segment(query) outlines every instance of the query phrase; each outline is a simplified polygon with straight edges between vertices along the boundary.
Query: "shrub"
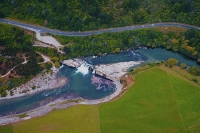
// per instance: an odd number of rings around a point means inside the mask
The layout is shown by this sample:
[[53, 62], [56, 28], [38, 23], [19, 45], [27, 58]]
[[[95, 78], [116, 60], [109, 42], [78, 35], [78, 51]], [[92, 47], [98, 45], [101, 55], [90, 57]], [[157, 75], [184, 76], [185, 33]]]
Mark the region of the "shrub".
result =
[[6, 90], [5, 90], [1, 92], [1, 97], [6, 97], [7, 95], [7, 94]]
[[181, 69], [186, 69], [187, 65], [185, 63], [181, 63], [180, 66]]
[[199, 69], [195, 66], [194, 66], [189, 69], [189, 73], [193, 74], [194, 75], [198, 75], [196, 76], [200, 75], [200, 69]]
[[61, 67], [60, 66], [59, 62], [55, 62], [55, 67], [57, 68]]
[[198, 80], [194, 78], [191, 80], [196, 83], [198, 82]]
[[24, 113], [19, 115], [18, 114], [19, 118], [24, 118], [28, 116], [26, 113]]
[[36, 88], [36, 86], [34, 86], [33, 85], [32, 90], [35, 90]]
[[178, 64], [178, 60], [177, 60], [173, 58], [169, 58], [166, 62], [166, 65], [170, 67], [171, 67]]

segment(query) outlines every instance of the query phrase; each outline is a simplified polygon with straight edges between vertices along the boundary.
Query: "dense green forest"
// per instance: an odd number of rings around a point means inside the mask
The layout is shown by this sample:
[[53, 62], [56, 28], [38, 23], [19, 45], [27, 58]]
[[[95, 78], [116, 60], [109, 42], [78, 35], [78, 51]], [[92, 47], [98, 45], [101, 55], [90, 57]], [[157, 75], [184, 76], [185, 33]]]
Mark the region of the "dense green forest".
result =
[[[59, 61], [61, 60], [78, 57], [97, 55], [101, 55], [105, 53], [116, 53], [125, 50], [133, 49], [140, 46], [144, 46], [152, 48], [161, 47], [174, 51], [195, 59], [200, 63], [200, 32], [196, 30], [172, 31], [165, 32], [159, 28], [154, 28], [138, 30], [113, 33], [108, 32], [104, 34], [85, 37], [73, 37], [55, 36], [64, 46], [63, 51], [67, 54], [61, 55], [58, 54], [56, 49], [40, 47], [33, 47], [32, 42], [33, 36], [27, 34], [19, 28], [3, 24], [0, 24], [0, 76], [4, 75], [15, 66], [16, 66], [6, 78], [0, 78], [0, 92], [1, 96], [6, 96], [6, 90], [9, 90], [26, 82], [43, 70], [52, 68], [50, 63], [38, 65], [38, 63], [43, 61], [42, 57], [34, 51], [38, 51], [50, 57], [57, 67], [59, 67]], [[190, 24], [200, 26], [200, 1], [182, 0], [124, 0], [122, 1], [116, 0], [53, 0], [0, 0], [0, 18], [4, 18], [4, 17], [41, 25], [42, 26], [64, 30], [75, 31], [91, 30], [103, 28], [114, 27], [136, 24], [159, 22], [181, 22]], [[195, 75], [200, 75], [200, 70], [195, 67], [190, 67], [189, 72]], [[20, 64], [26, 60], [29, 61], [24, 64]], [[183, 63], [181, 67], [186, 67]]]
[[[7, 72], [11, 70], [11, 73], [7, 76], [0, 78], [0, 95], [2, 96], [6, 96], [6, 90], [9, 90], [26, 82], [29, 80], [38, 73], [42, 71], [44, 67], [41, 66], [37, 63], [43, 61], [43, 59], [39, 54], [35, 52], [32, 46], [31, 36], [27, 34], [22, 30], [19, 28], [3, 24], [0, 24], [0, 76], [4, 76]], [[27, 63], [22, 64], [20, 64], [26, 60], [27, 60]], [[16, 66], [12, 71], [11, 69], [15, 66]]]
[[178, 31], [174, 32], [174, 31], [165, 32], [163, 31], [159, 28], [153, 28], [149, 29], [146, 29], [130, 31], [114, 33], [108, 33], [110, 32], [100, 35], [94, 35], [86, 37], [72, 37], [56, 36], [61, 43], [66, 45], [63, 50], [66, 52], [66, 58], [80, 57], [85, 56], [97, 55], [101, 55], [104, 53], [114, 53], [119, 52], [122, 50], [126, 50], [135, 48], [139, 46], [146, 46], [151, 48], [160, 47], [164, 47], [169, 50], [173, 50], [175, 52], [179, 52], [182, 54], [195, 59], [199, 62], [200, 60], [200, 42], [199, 35], [200, 37], [200, 32], [196, 30]]
[[123, 1], [115, 0], [0, 0], [0, 17], [4, 17], [16, 19], [27, 22], [58, 29], [65, 30], [76, 31], [91, 30], [103, 28], [123, 26], [127, 25], [147, 23], [160, 22], [180, 22], [200, 26], [200, 1], [196, 0], [132, 0], [121, 0]]
[[[69, 58], [89, 56], [96, 55], [101, 55], [105, 53], [117, 53], [123, 50], [128, 50], [136, 48], [140, 46], [145, 46], [150, 48], [163, 47], [167, 49], [175, 52], [179, 52], [182, 54], [195, 59], [199, 62], [200, 60], [200, 38], [199, 40], [200, 32], [197, 30], [188, 30], [180, 28], [168, 27], [160, 28], [153, 28], [113, 33], [108, 32], [104, 34], [88, 36], [89, 37], [77, 37], [55, 36], [64, 46], [63, 51], [67, 54], [61, 55], [58, 54], [56, 49], [39, 47], [32, 47], [32, 37], [20, 29], [15, 27], [10, 26], [1, 24], [0, 27], [2, 29], [0, 33], [0, 67], [1, 75], [3, 75], [15, 65], [19, 64], [11, 73], [6, 80], [2, 78], [0, 81], [0, 93], [4, 96], [6, 95], [5, 91], [17, 86], [28, 81], [32, 77], [46, 68], [50, 69], [52, 65], [46, 64], [40, 65], [37, 63], [43, 61], [38, 53], [34, 51], [38, 51], [51, 57], [53, 63], [59, 62], [59, 60], [69, 59]], [[190, 73], [196, 75], [200, 75], [200, 70], [195, 67], [192, 67], [188, 69]], [[21, 64], [24, 60], [25, 57], [28, 61], [26, 64]], [[186, 69], [186, 65], [182, 64], [181, 67]], [[168, 30], [169, 31], [164, 31], [163, 29]]]

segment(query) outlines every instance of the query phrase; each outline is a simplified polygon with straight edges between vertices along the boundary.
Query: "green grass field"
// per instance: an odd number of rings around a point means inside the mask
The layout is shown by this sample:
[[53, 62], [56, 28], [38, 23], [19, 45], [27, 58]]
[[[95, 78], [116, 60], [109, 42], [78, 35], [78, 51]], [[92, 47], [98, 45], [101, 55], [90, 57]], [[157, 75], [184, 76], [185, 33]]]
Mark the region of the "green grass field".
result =
[[183, 125], [176, 102], [176, 100], [173, 94], [172, 88], [166, 72], [160, 69], [153, 69], [142, 73], [136, 76], [136, 81], [134, 85], [128, 91], [125, 95], [118, 100], [114, 102], [107, 103], [100, 106], [100, 114], [101, 128], [102, 132], [110, 132], [114, 133], [119, 132], [128, 133], [132, 132], [149, 133], [155, 133], [184, 132], [184, 128]]
[[200, 88], [191, 84], [188, 83], [180, 79], [173, 76], [174, 75], [169, 75], [170, 80], [173, 86], [174, 94], [175, 92], [175, 97], [177, 101], [179, 109], [183, 119], [183, 122], [185, 126], [186, 130], [193, 133], [194, 132], [199, 133], [200, 131]]
[[78, 105], [80, 106], [76, 106], [65, 109], [59, 110], [55, 110], [44, 116], [36, 118], [31, 119], [26, 121], [22, 121], [3, 128], [0, 127], [0, 133], [4, 132], [5, 133], [13, 133], [11, 132], [18, 133], [68, 133], [100, 133], [100, 126], [99, 119], [98, 106], [97, 106]]
[[47, 132], [70, 133], [96, 133], [100, 132], [105, 133], [150, 133], [183, 133], [187, 132], [196, 133], [200, 132], [200, 87], [194, 85], [184, 80], [166, 72], [158, 68], [154, 68], [136, 75], [135, 84], [120, 98], [112, 102], [104, 103], [100, 105], [92, 106], [80, 105], [61, 110], [56, 110], [44, 116], [16, 123], [6, 126], [0, 128], [0, 133], [3, 132], [7, 133], [12, 132], [21, 133], [32, 132], [37, 133], [41, 132], [43, 133]]

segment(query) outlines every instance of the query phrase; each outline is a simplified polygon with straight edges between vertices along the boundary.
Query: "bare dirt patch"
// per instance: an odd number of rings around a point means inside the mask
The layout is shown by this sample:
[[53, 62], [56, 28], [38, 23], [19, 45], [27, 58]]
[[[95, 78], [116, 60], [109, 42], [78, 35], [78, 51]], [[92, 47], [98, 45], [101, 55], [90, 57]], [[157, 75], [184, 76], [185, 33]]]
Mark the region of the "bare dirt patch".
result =
[[118, 95], [114, 98], [111, 100], [113, 101], [121, 97], [134, 83], [134, 80], [132, 75], [130, 73], [129, 75], [121, 76], [120, 79], [121, 83], [122, 81], [123, 87], [122, 85], [122, 90], [119, 95]]

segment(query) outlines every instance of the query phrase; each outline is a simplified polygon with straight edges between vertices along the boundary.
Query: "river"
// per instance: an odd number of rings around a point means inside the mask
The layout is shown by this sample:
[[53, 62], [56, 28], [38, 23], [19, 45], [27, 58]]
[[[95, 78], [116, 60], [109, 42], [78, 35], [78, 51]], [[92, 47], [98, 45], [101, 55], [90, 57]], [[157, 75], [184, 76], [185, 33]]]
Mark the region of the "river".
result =
[[[59, 98], [68, 99], [72, 99], [80, 97], [86, 99], [90, 99], [90, 100], [103, 98], [113, 93], [116, 88], [114, 83], [109, 80], [103, 78], [94, 74], [88, 70], [86, 66], [82, 66], [77, 69], [64, 66], [60, 70], [57, 76], [60, 77], [67, 77], [69, 81], [68, 84], [63, 87], [44, 91], [30, 95], [17, 98], [4, 100], [0, 100], [0, 116], [4, 116], [8, 115], [21, 113], [30, 110], [34, 109], [38, 107], [43, 106], [48, 103], [52, 102]], [[166, 60], [171, 57], [176, 58], [181, 63], [185, 63], [190, 66], [195, 66], [199, 67], [195, 61], [177, 53], [176, 53], [159, 48], [153, 49], [140, 48], [137, 50], [131, 51], [121, 52], [117, 54], [110, 54], [101, 56], [96, 58], [88, 57], [83, 59], [89, 64], [96, 65], [101, 64], [105, 64], [121, 62], [130, 61], [144, 61], [144, 63], [151, 62]], [[133, 66], [136, 67], [138, 66]]]

